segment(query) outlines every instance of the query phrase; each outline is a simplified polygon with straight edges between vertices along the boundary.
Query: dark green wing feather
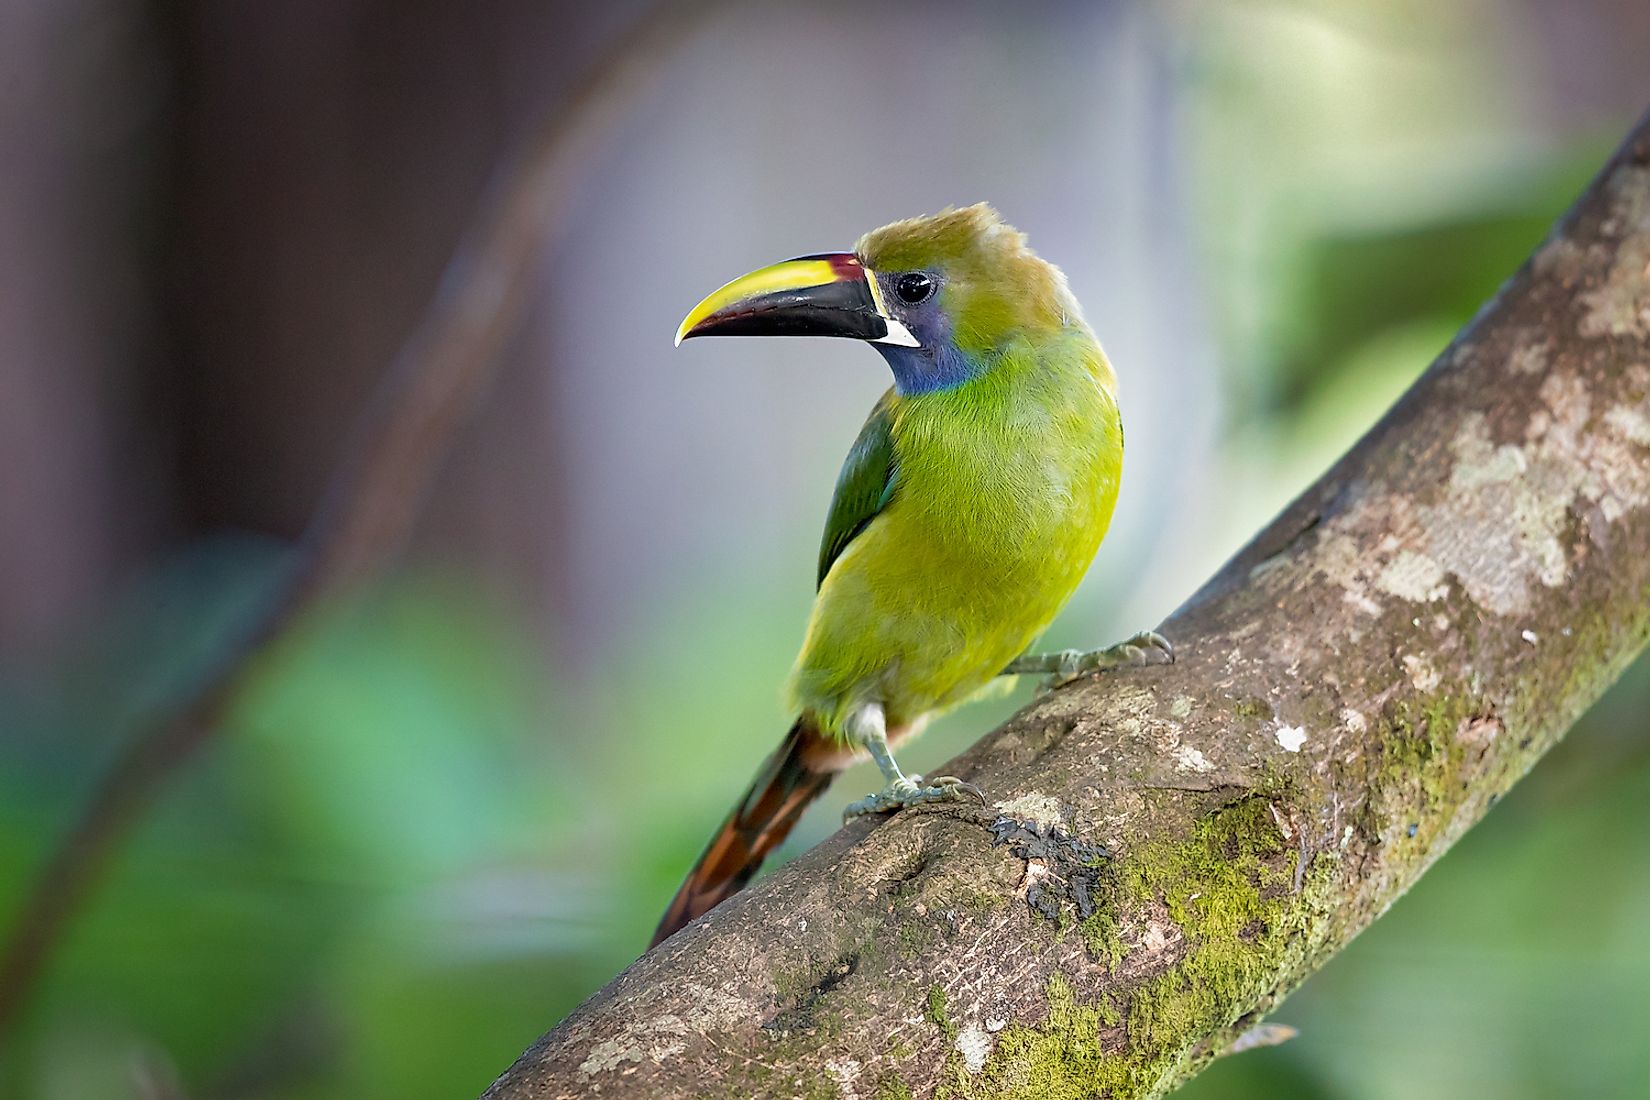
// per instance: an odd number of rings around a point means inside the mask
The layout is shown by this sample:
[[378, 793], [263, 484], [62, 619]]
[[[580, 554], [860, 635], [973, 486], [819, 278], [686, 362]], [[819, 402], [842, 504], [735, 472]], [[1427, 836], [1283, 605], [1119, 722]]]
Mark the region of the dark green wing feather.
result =
[[832, 499], [820, 552], [817, 584], [822, 585], [833, 564], [848, 545], [887, 504], [895, 490], [896, 458], [891, 434], [893, 391], [889, 390], [875, 406], [845, 460]]

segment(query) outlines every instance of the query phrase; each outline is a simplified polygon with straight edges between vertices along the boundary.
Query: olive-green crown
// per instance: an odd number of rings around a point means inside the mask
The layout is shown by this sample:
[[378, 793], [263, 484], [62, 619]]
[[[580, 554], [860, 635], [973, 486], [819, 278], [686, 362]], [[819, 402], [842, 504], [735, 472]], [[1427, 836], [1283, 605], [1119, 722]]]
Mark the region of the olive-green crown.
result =
[[919, 270], [939, 273], [944, 283], [940, 302], [953, 319], [955, 341], [964, 351], [987, 351], [1018, 332], [1043, 332], [1069, 326], [1087, 327], [1059, 269], [1036, 255], [1027, 245], [1024, 235], [1004, 222], [990, 204], [980, 203], [961, 208], [948, 208], [937, 214], [895, 222], [866, 234], [854, 249], [864, 264], [875, 272], [890, 273]]

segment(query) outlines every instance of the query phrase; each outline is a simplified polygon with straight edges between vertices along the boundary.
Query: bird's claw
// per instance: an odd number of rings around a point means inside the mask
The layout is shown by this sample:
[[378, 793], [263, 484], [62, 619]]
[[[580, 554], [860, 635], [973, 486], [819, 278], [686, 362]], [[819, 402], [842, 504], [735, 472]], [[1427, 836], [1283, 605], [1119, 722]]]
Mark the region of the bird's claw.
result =
[[1065, 650], [1057, 654], [1058, 664], [1056, 669], [1041, 685], [1041, 692], [1050, 691], [1091, 673], [1127, 666], [1142, 666], [1174, 663], [1175, 657], [1173, 647], [1167, 638], [1155, 631], [1148, 630], [1139, 632], [1123, 642], [1101, 649], [1087, 651]]
[[1142, 665], [1161, 664], [1173, 664], [1176, 656], [1171, 642], [1163, 635], [1155, 631], [1148, 630], [1139, 632], [1124, 642], [1113, 648], [1123, 652], [1129, 663]]
[[953, 776], [934, 777], [926, 786], [921, 784], [922, 776], [898, 779], [882, 790], [851, 803], [843, 812], [844, 825], [867, 814], [894, 812], [909, 806], [927, 803], [976, 799], [984, 806], [988, 802], [979, 787]]

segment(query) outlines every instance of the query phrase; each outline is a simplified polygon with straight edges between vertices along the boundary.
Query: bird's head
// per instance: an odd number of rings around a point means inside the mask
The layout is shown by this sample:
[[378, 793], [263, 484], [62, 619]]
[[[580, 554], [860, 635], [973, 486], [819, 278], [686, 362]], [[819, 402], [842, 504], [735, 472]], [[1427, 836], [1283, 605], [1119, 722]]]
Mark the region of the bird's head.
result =
[[899, 391], [909, 395], [951, 388], [987, 372], [1015, 340], [1043, 338], [1072, 327], [1088, 332], [1061, 272], [1028, 249], [1023, 235], [1003, 222], [989, 205], [981, 204], [896, 222], [863, 236], [852, 253], [827, 253], [801, 257], [752, 272], [718, 289], [690, 312], [677, 332], [677, 340], [710, 335], [813, 335], [850, 337], [872, 342], [890, 363]]

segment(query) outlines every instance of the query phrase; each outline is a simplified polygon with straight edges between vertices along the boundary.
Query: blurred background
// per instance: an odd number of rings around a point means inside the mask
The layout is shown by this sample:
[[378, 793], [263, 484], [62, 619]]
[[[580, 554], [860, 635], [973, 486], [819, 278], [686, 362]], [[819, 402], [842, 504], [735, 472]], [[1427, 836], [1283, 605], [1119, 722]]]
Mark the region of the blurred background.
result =
[[[409, 551], [380, 581], [327, 602], [261, 665], [218, 740], [177, 775], [73, 926], [0, 1069], [0, 1097], [427, 1098], [475, 1095], [533, 1039], [636, 956], [681, 874], [788, 722], [778, 698], [809, 605], [818, 535], [839, 462], [887, 376], [878, 356], [840, 342], [706, 341], [671, 350], [684, 311], [723, 280], [780, 257], [851, 246], [860, 232], [895, 218], [988, 198], [1066, 273], [1119, 371], [1131, 450], [1113, 536], [1049, 644], [1094, 646], [1156, 623], [1377, 416], [1530, 250], [1650, 100], [1650, 7], [1641, 0], [1253, 0], [765, 5], [730, 0], [687, 23], [642, 96], [591, 148], [544, 255], [530, 318], [444, 470]], [[5, 0], [0, 3], [0, 921], [139, 722], [179, 694], [267, 588], [310, 512], [372, 385], [430, 299], [444, 262], [506, 152], [646, 4]], [[1433, 875], [1278, 1013], [1301, 1038], [1215, 1066], [1187, 1097], [1639, 1097], [1650, 1079], [1650, 669], [1640, 665]], [[909, 766], [927, 772], [1025, 701], [1025, 689], [947, 718], [910, 751]], [[792, 836], [791, 855], [833, 830], [842, 803], [875, 785], [869, 768], [850, 773]]]

